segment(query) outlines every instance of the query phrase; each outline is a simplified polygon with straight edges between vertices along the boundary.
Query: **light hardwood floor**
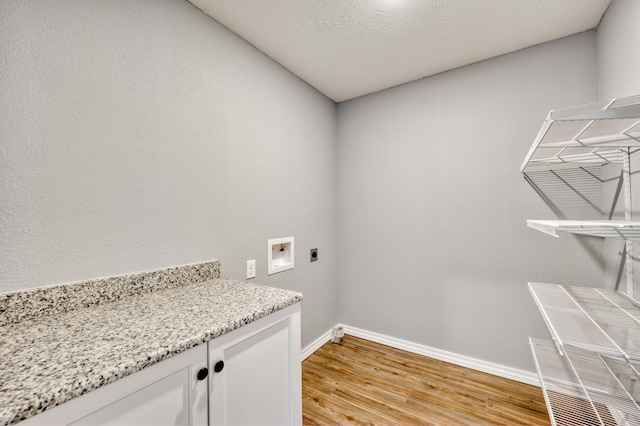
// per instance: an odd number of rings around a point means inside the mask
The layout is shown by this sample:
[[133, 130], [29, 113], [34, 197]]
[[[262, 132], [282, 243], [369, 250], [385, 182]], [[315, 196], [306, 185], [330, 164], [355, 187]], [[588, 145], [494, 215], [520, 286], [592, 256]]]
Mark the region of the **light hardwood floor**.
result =
[[414, 354], [350, 336], [345, 336], [341, 344], [327, 343], [302, 363], [303, 393], [303, 422], [307, 425], [383, 424], [388, 425], [475, 425], [493, 424], [550, 425], [542, 393], [539, 388]]

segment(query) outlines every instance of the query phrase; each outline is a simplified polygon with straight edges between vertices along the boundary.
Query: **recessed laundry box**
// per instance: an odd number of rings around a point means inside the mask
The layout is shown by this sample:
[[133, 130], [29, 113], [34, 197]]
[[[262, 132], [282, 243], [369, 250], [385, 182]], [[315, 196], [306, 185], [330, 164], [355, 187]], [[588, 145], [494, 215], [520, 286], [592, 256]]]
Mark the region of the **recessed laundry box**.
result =
[[294, 268], [294, 237], [287, 237], [285, 238], [272, 239], [268, 240], [268, 275], [270, 275]]

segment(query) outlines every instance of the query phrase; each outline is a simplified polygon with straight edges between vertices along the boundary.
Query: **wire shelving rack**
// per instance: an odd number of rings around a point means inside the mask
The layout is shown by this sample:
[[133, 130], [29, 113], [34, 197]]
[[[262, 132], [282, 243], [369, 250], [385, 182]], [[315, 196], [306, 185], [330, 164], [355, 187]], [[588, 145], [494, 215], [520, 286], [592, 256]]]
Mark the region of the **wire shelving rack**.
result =
[[528, 173], [613, 164], [621, 164], [625, 215], [625, 220], [527, 220], [527, 226], [556, 237], [561, 232], [624, 240], [624, 256], [628, 259], [626, 293], [585, 287], [540, 283], [529, 283], [530, 292], [552, 337], [552, 342], [530, 339], [530, 343], [552, 423], [556, 425], [574, 424], [615, 425], [640, 424], [640, 303], [633, 298], [633, 270], [631, 266], [634, 241], [640, 241], [640, 222], [632, 221], [631, 188], [631, 175], [640, 152], [640, 95], [550, 112], [520, 168], [526, 179]]

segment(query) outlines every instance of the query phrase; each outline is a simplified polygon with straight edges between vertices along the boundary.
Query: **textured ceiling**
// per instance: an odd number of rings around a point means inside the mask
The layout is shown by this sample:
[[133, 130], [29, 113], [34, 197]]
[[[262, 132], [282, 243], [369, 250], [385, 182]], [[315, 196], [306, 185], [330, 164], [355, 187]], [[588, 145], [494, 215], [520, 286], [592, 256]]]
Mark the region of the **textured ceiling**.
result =
[[499, 55], [597, 27], [611, 0], [232, 0], [189, 0], [199, 8], [333, 100], [339, 102]]

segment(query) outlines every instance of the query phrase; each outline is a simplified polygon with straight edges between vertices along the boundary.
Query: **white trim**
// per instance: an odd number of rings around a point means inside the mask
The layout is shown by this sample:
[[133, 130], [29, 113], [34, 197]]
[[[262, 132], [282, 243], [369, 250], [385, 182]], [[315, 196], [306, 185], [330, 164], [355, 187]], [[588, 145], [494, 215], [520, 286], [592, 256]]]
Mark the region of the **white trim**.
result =
[[408, 341], [361, 329], [354, 327], [343, 325], [345, 334], [347, 334], [406, 351], [475, 370], [539, 387], [540, 383], [538, 375], [534, 373], [458, 354], [434, 348]]
[[[398, 349], [425, 356], [442, 361], [523, 383], [535, 386], [540, 387], [539, 376], [535, 373], [465, 356], [400, 339], [342, 324], [337, 324], [342, 326], [345, 334], [371, 341]], [[302, 359], [304, 360], [325, 343], [331, 339], [332, 330], [329, 331], [305, 348], [302, 354]]]
[[331, 340], [333, 329], [332, 328], [302, 350], [301, 357], [302, 361], [306, 359], [326, 343]]

